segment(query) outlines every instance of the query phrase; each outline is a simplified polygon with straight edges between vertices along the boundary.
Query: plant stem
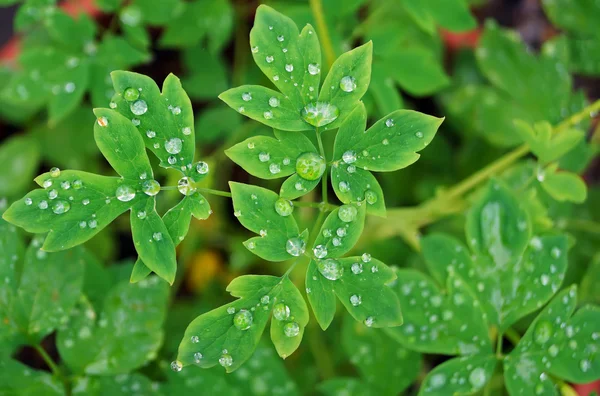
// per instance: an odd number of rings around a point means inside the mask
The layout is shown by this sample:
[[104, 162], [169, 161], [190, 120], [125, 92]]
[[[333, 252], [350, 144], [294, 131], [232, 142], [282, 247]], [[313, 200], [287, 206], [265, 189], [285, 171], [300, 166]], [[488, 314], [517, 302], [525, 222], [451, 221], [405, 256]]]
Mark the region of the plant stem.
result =
[[319, 34], [321, 44], [322, 44], [325, 54], [325, 58], [329, 69], [335, 61], [335, 53], [328, 30], [327, 24], [326, 22], [321, 0], [309, 0], [310, 7], [316, 23]]
[[[323, 174], [321, 182], [322, 188], [322, 201], [327, 204], [328, 200], [327, 194], [328, 194], [327, 184], [328, 178], [328, 171], [327, 168]], [[326, 163], [327, 159], [324, 148], [321, 135], [319, 132], [318, 127], [316, 130], [316, 136], [318, 144], [320, 154], [325, 160]]]
[[34, 344], [33, 346], [34, 348], [42, 358], [51, 370], [54, 375], [59, 378], [64, 382], [65, 380], [62, 373], [60, 369], [48, 353], [44, 350], [42, 346], [38, 344]]
[[508, 340], [515, 346], [519, 343], [521, 338], [519, 334], [514, 329], [510, 328], [505, 331], [505, 335]]
[[497, 335], [496, 358], [497, 357], [499, 360], [502, 356], [503, 336], [503, 333], [499, 332]]
[[219, 196], [230, 198], [232, 198], [232, 194], [230, 192], [224, 191], [208, 188], [199, 187], [198, 186], [197, 191]]

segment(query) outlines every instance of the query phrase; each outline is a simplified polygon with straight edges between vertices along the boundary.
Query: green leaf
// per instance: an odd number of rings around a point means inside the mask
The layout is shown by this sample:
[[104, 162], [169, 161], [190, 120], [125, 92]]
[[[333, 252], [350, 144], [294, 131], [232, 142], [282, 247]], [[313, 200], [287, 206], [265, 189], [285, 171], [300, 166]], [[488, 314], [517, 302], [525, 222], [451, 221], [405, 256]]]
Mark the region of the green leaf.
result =
[[179, 11], [183, 3], [179, 0], [136, 0], [131, 3], [138, 8], [142, 15], [143, 20], [147, 23], [153, 25], [163, 25], [173, 19]]
[[577, 145], [584, 137], [584, 133], [576, 129], [569, 129], [553, 135], [553, 129], [549, 122], [540, 122], [532, 125], [520, 120], [515, 120], [515, 129], [525, 143], [529, 145], [533, 153], [539, 158], [542, 163], [547, 163], [558, 160]]
[[296, 172], [296, 163], [299, 156], [304, 153], [309, 152], [318, 153], [312, 142], [301, 133], [292, 133], [275, 130], [275, 138], [264, 136], [260, 136], [252, 137], [225, 150], [225, 154], [234, 162], [239, 165], [247, 172], [257, 177], [264, 179], [272, 179], [289, 176]]
[[[572, 96], [571, 92], [572, 84], [571, 78], [564, 65], [543, 55], [537, 57], [527, 50], [524, 44], [515, 32], [503, 30], [493, 22], [488, 22], [476, 52], [479, 67], [486, 77], [505, 95], [513, 99], [518, 105], [527, 110], [528, 117], [527, 121], [540, 121], [547, 120], [552, 124], [556, 124], [569, 114], [568, 108]], [[547, 83], [553, 81], [552, 85]]]
[[46, 16], [44, 21], [46, 29], [52, 40], [59, 44], [69, 51], [78, 52], [82, 51], [85, 44], [93, 40], [96, 33], [96, 26], [87, 14], [82, 13], [75, 19], [62, 10], [58, 10]]
[[403, 4], [408, 12], [414, 20], [423, 29], [431, 34], [435, 33], [436, 24], [452, 31], [463, 31], [472, 29], [477, 26], [477, 22], [473, 15], [470, 13], [468, 4], [466, 0], [427, 0], [423, 1], [413, 0], [403, 0]]
[[600, 312], [597, 306], [586, 305], [575, 312], [576, 304], [576, 287], [573, 286], [556, 295], [548, 305], [540, 312], [516, 347], [504, 360], [505, 380], [508, 391], [512, 394], [520, 392], [551, 394], [558, 394], [550, 376], [575, 383], [586, 383], [597, 380], [600, 375], [600, 365], [595, 356], [596, 351], [600, 345]]
[[[384, 71], [386, 75], [392, 78], [408, 93], [415, 96], [427, 96], [437, 92], [449, 85], [450, 80], [439, 60], [432, 53], [430, 49], [417, 47], [415, 48], [409, 48], [396, 52], [385, 55], [380, 61], [375, 62]], [[390, 110], [396, 110], [399, 106]]]
[[498, 325], [501, 332], [522, 317], [540, 307], [557, 291], [564, 277], [567, 265], [567, 254], [568, 242], [565, 235], [531, 235], [529, 216], [509, 190], [495, 180], [490, 185], [485, 194], [473, 207], [467, 218], [466, 232], [469, 243], [474, 254], [469, 255], [466, 247], [454, 239], [435, 236], [424, 237], [423, 249], [427, 265], [438, 280], [444, 281], [444, 277], [452, 270], [468, 283], [485, 309], [490, 325]]
[[283, 198], [292, 200], [302, 196], [308, 193], [314, 189], [320, 182], [321, 178], [314, 180], [308, 180], [303, 178], [296, 173], [294, 173], [281, 185], [280, 192], [280, 196]]
[[140, 258], [147, 267], [172, 285], [175, 279], [175, 275], [177, 270], [177, 263], [175, 255], [175, 245], [167, 227], [156, 211], [155, 206], [155, 199], [150, 198], [137, 204], [132, 208], [130, 218], [133, 241], [137, 252]]
[[160, 166], [167, 168], [173, 168], [195, 175], [192, 165], [195, 149], [194, 125], [192, 105], [189, 98], [183, 89], [178, 78], [171, 74], [165, 79], [161, 93], [155, 82], [149, 77], [136, 73], [120, 71], [116, 71], [111, 74], [113, 79], [114, 88], [117, 93], [113, 100], [116, 105], [115, 110], [125, 116], [136, 126], [146, 145], [160, 160]]
[[331, 322], [335, 313], [335, 294], [350, 313], [357, 321], [363, 322], [370, 327], [387, 327], [398, 326], [402, 324], [402, 316], [398, 300], [393, 291], [388, 284], [396, 279], [395, 273], [381, 261], [373, 259], [366, 253], [359, 257], [328, 259], [318, 262], [311, 259], [306, 277], [307, 295], [316, 318], [322, 328], [326, 329]]
[[549, 166], [543, 173], [541, 180], [541, 185], [546, 192], [556, 200], [561, 202], [565, 201], [579, 203], [583, 203], [587, 197], [587, 187], [585, 181], [577, 174], [565, 171], [558, 171], [557, 166]]
[[335, 377], [318, 384], [317, 388], [322, 395], [331, 396], [345, 395], [350, 396], [368, 396], [377, 394], [376, 392], [372, 392], [367, 384], [355, 378], [343, 377]]
[[366, 170], [359, 168], [352, 164], [342, 163], [335, 163], [331, 168], [331, 183], [335, 193], [339, 200], [345, 204], [364, 202], [368, 213], [383, 217], [385, 217], [386, 213], [384, 194], [379, 183], [373, 174]]
[[441, 283], [446, 287], [443, 291], [426, 275], [414, 270], [404, 269], [396, 272], [398, 279], [394, 287], [403, 309], [404, 322], [401, 327], [391, 328], [385, 330], [388, 334], [396, 339], [404, 346], [410, 349], [425, 353], [453, 355], [465, 355], [481, 353], [492, 353], [492, 347], [486, 322], [486, 315], [481, 304], [472, 290], [462, 279], [453, 272]]
[[360, 100], [367, 90], [370, 82], [373, 45], [371, 41], [365, 44], [343, 54], [335, 61], [323, 83], [323, 88], [319, 96], [319, 102], [332, 104], [338, 108], [340, 115], [334, 122], [324, 127], [325, 130], [339, 127], [341, 123], [345, 120], [360, 102]]
[[363, 202], [358, 204], [344, 205], [332, 211], [328, 216], [321, 227], [320, 231], [313, 244], [313, 253], [317, 259], [341, 257], [352, 249], [362, 234], [364, 226], [366, 213], [366, 206]]
[[[182, 77], [182, 83], [190, 97], [197, 99], [201, 99], [212, 100], [222, 92], [228, 88], [227, 68], [218, 55], [212, 53], [203, 47], [191, 47], [183, 50], [183, 63], [187, 71], [184, 77]], [[223, 117], [219, 123], [225, 123], [232, 120], [229, 110], [228, 115]], [[210, 133], [209, 129], [197, 128], [197, 130], [202, 131], [201, 138], [207, 133]]]
[[130, 374], [122, 374], [112, 377], [108, 376], [82, 377], [75, 379], [73, 385], [72, 395], [98, 396], [105, 395], [123, 395], [132, 392], [147, 395], [160, 395], [156, 386], [150, 379], [138, 373], [132, 373]]
[[238, 220], [244, 227], [260, 236], [249, 239], [244, 244], [251, 252], [268, 261], [282, 261], [299, 256], [304, 253], [307, 236], [307, 232], [300, 235], [299, 229], [293, 215], [283, 216], [276, 211], [275, 205], [279, 198], [277, 194], [269, 190], [260, 187], [231, 182], [230, 186], [235, 214]]
[[409, 110], [398, 110], [381, 119], [368, 129], [366, 129], [366, 111], [363, 105], [359, 105], [341, 126], [335, 140], [334, 153], [334, 160], [354, 165], [358, 168], [373, 171], [394, 171], [405, 167], [415, 162], [419, 157], [418, 151], [422, 150], [430, 143], [443, 120], [417, 112]]
[[[134, 182], [128, 179], [126, 183], [121, 178], [101, 176], [79, 171], [60, 171], [59, 175], [53, 178], [52, 173], [44, 173], [36, 178], [36, 182], [40, 185], [49, 185], [44, 189], [37, 189], [30, 192], [23, 198], [13, 203], [3, 215], [4, 219], [32, 233], [44, 233], [49, 232], [44, 244], [44, 249], [48, 251], [54, 251], [67, 249], [87, 241], [109, 224], [118, 216], [135, 204], [147, 198], [142, 192], [142, 182], [138, 180]], [[127, 203], [116, 198], [117, 188], [128, 185], [136, 191], [135, 197]]]
[[369, 92], [373, 98], [380, 114], [387, 114], [398, 109], [405, 107], [403, 100], [391, 77], [388, 76], [387, 71], [383, 70], [379, 63], [375, 62], [373, 67], [371, 80], [368, 93]]
[[[204, 392], [208, 392], [212, 394], [226, 394], [235, 396], [239, 395], [235, 388], [230, 385], [221, 371], [217, 369], [202, 369], [197, 367], [191, 366], [180, 372], [174, 372], [171, 368], [167, 366], [163, 370], [165, 376], [167, 377], [167, 381], [159, 384], [162, 395], [184, 395], [196, 393], [200, 388]], [[241, 370], [245, 369], [248, 365]]]
[[282, 278], [270, 276], [247, 275], [234, 279], [226, 289], [238, 300], [213, 310], [196, 318], [187, 328], [179, 349], [178, 360], [174, 365], [186, 366], [194, 363], [205, 369], [220, 364], [229, 372], [236, 370], [251, 356], [259, 341], [272, 311], [274, 317], [271, 321], [271, 337], [280, 356], [285, 358], [297, 348], [302, 338], [304, 328], [308, 322], [308, 309], [300, 293], [287, 276]]
[[[222, 141], [228, 137], [231, 131], [235, 131], [242, 126], [243, 118], [236, 114], [232, 114], [228, 108], [220, 104], [216, 106], [205, 108], [196, 118], [196, 130], [203, 132], [196, 135], [197, 144], [203, 145], [208, 144], [213, 144], [217, 142]], [[189, 88], [186, 88], [191, 95]], [[188, 87], [185, 82], [184, 86]], [[217, 93], [211, 97], [219, 94]]]
[[14, 196], [23, 192], [29, 185], [39, 165], [40, 157], [40, 148], [36, 141], [30, 136], [25, 135], [19, 136], [18, 135], [4, 140], [0, 148], [0, 162], [4, 165], [5, 169], [0, 175], [0, 196]]
[[62, 383], [48, 372], [35, 370], [17, 361], [5, 356], [0, 356], [0, 393], [4, 395], [46, 395], [50, 396], [55, 395], [59, 396], [65, 394], [65, 390]]
[[[79, 299], [83, 282], [84, 250], [80, 248], [56, 253], [48, 253], [40, 249], [43, 238], [35, 237], [28, 248], [23, 262], [15, 262], [20, 258], [18, 254], [21, 248], [3, 247], [4, 252], [13, 252], [17, 256], [11, 256], [12, 263], [9, 268], [4, 279], [7, 284], [6, 289], [2, 294], [2, 305], [0, 309], [0, 313], [7, 327], [2, 333], [26, 336], [27, 343], [36, 343], [65, 322], [66, 317]], [[15, 238], [10, 229], [7, 242]]]
[[570, 0], [544, 0], [542, 3], [544, 10], [553, 23], [566, 30], [583, 34], [599, 37], [597, 26], [597, 22], [600, 18], [600, 7], [592, 0], [580, 0], [576, 1]]
[[124, 281], [115, 285], [106, 296], [101, 313], [96, 311], [85, 299], [81, 300], [77, 309], [73, 311], [68, 326], [58, 332], [57, 345], [62, 358], [70, 369], [79, 374], [104, 375], [111, 375], [127, 373], [142, 366], [155, 357], [163, 341], [162, 329], [166, 311], [169, 290], [165, 282], [160, 282], [158, 277], [151, 277], [134, 285]]
[[342, 345], [351, 362], [357, 369], [369, 386], [387, 395], [397, 395], [410, 386], [417, 378], [421, 369], [422, 359], [420, 354], [403, 348], [381, 330], [369, 328], [363, 324], [355, 321], [346, 316], [342, 329]]
[[496, 355], [475, 354], [470, 356], [460, 357], [447, 361], [431, 370], [424, 380], [422, 385], [419, 391], [419, 395], [440, 395], [475, 394], [482, 390], [492, 377], [497, 363]]

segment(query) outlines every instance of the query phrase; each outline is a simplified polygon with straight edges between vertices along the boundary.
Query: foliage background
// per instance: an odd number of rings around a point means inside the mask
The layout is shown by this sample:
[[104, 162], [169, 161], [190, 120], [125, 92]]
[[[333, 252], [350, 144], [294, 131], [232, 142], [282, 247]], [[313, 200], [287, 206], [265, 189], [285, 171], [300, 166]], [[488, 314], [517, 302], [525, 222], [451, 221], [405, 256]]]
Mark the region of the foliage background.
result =
[[[512, 126], [513, 119], [560, 121], [586, 97], [591, 103], [600, 96], [600, 41], [592, 29], [586, 29], [585, 13], [574, 15], [578, 22], [573, 25], [536, 1], [469, 1], [473, 17], [458, 17], [462, 2], [457, 0], [448, 20], [433, 14], [416, 18], [408, 12], [410, 2], [351, 0], [326, 0], [321, 11], [335, 55], [373, 38], [375, 53], [371, 86], [364, 100], [373, 121], [398, 108], [411, 108], [440, 117], [446, 116], [446, 121], [417, 164], [399, 172], [377, 175], [385, 192], [387, 208], [409, 207], [433, 199], [440, 188], [450, 186], [477, 171], [522, 141]], [[54, 166], [107, 173], [110, 169], [96, 148], [92, 135], [93, 107], [106, 106], [110, 87], [105, 80], [109, 70], [121, 68], [146, 73], [160, 83], [171, 72], [181, 77], [195, 108], [197, 149], [213, 169], [204, 186], [225, 190], [230, 179], [277, 189], [279, 183], [254, 180], [224, 156], [223, 150], [250, 136], [271, 133], [268, 128], [241, 117], [216, 98], [229, 87], [265, 82], [251, 58], [248, 36], [257, 2], [217, 0], [187, 2], [182, 13], [180, 1], [135, 1], [113, 14], [114, 1], [102, 0], [96, 5], [108, 11], [97, 13], [96, 53], [75, 35], [52, 31], [39, 20], [28, 21], [15, 5], [0, 10], [3, 22], [17, 11], [14, 28], [22, 35], [21, 51], [49, 40], [69, 48], [73, 44], [90, 63], [90, 74], [75, 86], [81, 100], [54, 105], [47, 92], [37, 91], [20, 101], [10, 83], [20, 71], [19, 62], [4, 52], [0, 74], [0, 161], [0, 196], [4, 207], [33, 187], [32, 177]], [[241, 393], [249, 389], [253, 394], [322, 392], [331, 395], [340, 387], [355, 393], [415, 393], [426, 372], [448, 358], [438, 355], [423, 355], [404, 349], [383, 332], [367, 334], [342, 311], [327, 332], [310, 325], [299, 352], [282, 362], [268, 344], [260, 347], [250, 362], [236, 373], [225, 377], [219, 368], [203, 371], [191, 367], [176, 375], [168, 370], [186, 325], [199, 314], [231, 300], [224, 288], [234, 278], [245, 273], [282, 275], [286, 268], [277, 263], [261, 262], [240, 244], [249, 235], [235, 220], [230, 199], [210, 197], [214, 214], [206, 221], [193, 221], [189, 235], [178, 249], [179, 269], [175, 287], [165, 291], [156, 327], [164, 330], [157, 350], [133, 373], [120, 378], [93, 378], [99, 390], [129, 393], [139, 386], [149, 392], [172, 394], [197, 387]], [[581, 302], [600, 303], [600, 294], [594, 284], [600, 279], [600, 201], [598, 162], [593, 160], [599, 136], [592, 123], [590, 138], [562, 162], [560, 167], [582, 175], [588, 186], [588, 199], [585, 203], [557, 202], [539, 188], [540, 199], [549, 209], [539, 217], [572, 236], [568, 273], [563, 285], [579, 284]], [[422, 224], [400, 212], [390, 212], [390, 222], [369, 221], [357, 251], [369, 245], [369, 253], [390, 265], [423, 270], [423, 257], [414, 250], [416, 225], [424, 235], [438, 230], [463, 238], [464, 208], [475, 199], [467, 196], [467, 202], [441, 209], [450, 212], [432, 224]], [[516, 30], [530, 51], [544, 53], [552, 62], [574, 74], [573, 84], [561, 90], [551, 77], [534, 79], [540, 68], [527, 75], [526, 60], [511, 69], [499, 55], [507, 48], [492, 48], [490, 65], [476, 58], [486, 18]], [[135, 258], [127, 217], [122, 217], [85, 245], [88, 260], [100, 266], [105, 282], [99, 296], [126, 282]], [[302, 25], [311, 22], [324, 37], [309, 2], [280, 0], [266, 2]], [[41, 371], [50, 369], [34, 348], [6, 346], [3, 350], [22, 363]], [[54, 332], [41, 339], [41, 346], [58, 362], [61, 340]], [[162, 194], [161, 208], [170, 208], [179, 197], [178, 191]], [[504, 72], [513, 85], [504, 87], [493, 75]], [[173, 174], [163, 171], [161, 184], [176, 184]], [[309, 224], [315, 212], [302, 208], [300, 218]], [[84, 2], [69, 1], [71, 9], [83, 8]], [[47, 6], [45, 1], [29, 1], [32, 7]], [[61, 75], [47, 77], [63, 84], [67, 81]], [[523, 333], [532, 318], [516, 327]], [[332, 135], [324, 135], [326, 145], [332, 147]], [[62, 66], [47, 64], [47, 70], [59, 70]]]

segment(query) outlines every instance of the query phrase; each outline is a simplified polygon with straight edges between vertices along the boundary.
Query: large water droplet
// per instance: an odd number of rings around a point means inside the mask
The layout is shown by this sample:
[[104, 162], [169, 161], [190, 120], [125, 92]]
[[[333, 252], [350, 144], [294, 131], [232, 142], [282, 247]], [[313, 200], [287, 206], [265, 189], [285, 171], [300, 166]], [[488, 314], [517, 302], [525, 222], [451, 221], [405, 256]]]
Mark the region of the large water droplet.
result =
[[202, 161], [201, 161], [197, 163], [196, 168], [197, 173], [201, 174], [205, 174], [209, 172], [209, 166], [206, 162]]
[[366, 190], [368, 191], [365, 191], [365, 198], [368, 204], [372, 205], [376, 203], [378, 199], [377, 195], [374, 191], [370, 190]]
[[63, 214], [69, 211], [70, 207], [70, 206], [69, 202], [61, 200], [57, 200], [57, 201], [53, 203], [52, 210], [55, 214]]
[[344, 152], [342, 156], [342, 161], [343, 159], [344, 163], [349, 164], [353, 163], [357, 160], [357, 156], [355, 151], [349, 150], [345, 152]]
[[538, 344], [544, 344], [549, 341], [552, 335], [553, 329], [553, 324], [548, 321], [544, 320], [540, 320], [535, 326], [534, 335], [534, 341]]
[[306, 242], [302, 239], [298, 237], [294, 237], [287, 240], [286, 245], [286, 251], [291, 255], [297, 257], [301, 255], [305, 252], [306, 244]]
[[176, 360], [176, 361], [171, 362], [171, 369], [176, 372], [180, 372], [182, 370], [183, 366], [181, 362]]
[[294, 70], [294, 66], [291, 64], [286, 64], [285, 66], [285, 70], [291, 73]]
[[270, 154], [265, 152], [260, 152], [262, 153], [259, 153], [258, 157], [261, 162], [266, 162], [270, 160]]
[[233, 321], [236, 328], [240, 330], [246, 330], [250, 328], [253, 322], [253, 316], [251, 312], [247, 310], [243, 309], [242, 309], [235, 314]]
[[131, 187], [127, 185], [122, 185], [116, 188], [115, 194], [116, 198], [120, 201], [125, 202], [132, 201], [130, 200], [134, 199], [136, 194], [134, 189]]
[[153, 233], [152, 237], [155, 241], [159, 241], [162, 240], [162, 233], [160, 232], [156, 232], [154, 233]]
[[180, 193], [187, 196], [188, 195], [192, 195], [196, 190], [196, 188], [191, 180], [187, 177], [182, 177], [178, 182], [178, 189]]
[[60, 176], [60, 169], [56, 167], [54, 167], [50, 169], [50, 173], [51, 177], [55, 178]]
[[320, 273], [326, 278], [330, 280], [337, 280], [342, 276], [343, 272], [343, 268], [341, 264], [337, 260], [331, 259], [320, 261], [317, 263], [317, 267]]
[[39, 202], [38, 207], [43, 210], [48, 208], [48, 202], [44, 200], [43, 200]]
[[288, 337], [294, 337], [298, 335], [300, 331], [300, 328], [297, 322], [289, 322], [284, 325], [284, 334]]
[[309, 74], [314, 75], [318, 74], [320, 73], [320, 69], [319, 65], [315, 63], [312, 63], [308, 65], [308, 70]]
[[232, 356], [226, 353], [224, 353], [219, 359], [219, 363], [221, 366], [226, 368], [232, 366], [233, 362], [233, 360]]
[[317, 245], [313, 250], [313, 252], [316, 258], [321, 259], [326, 257], [328, 253], [327, 247], [324, 245]]
[[318, 154], [313, 152], [307, 152], [302, 154], [297, 158], [296, 165], [296, 171], [298, 175], [304, 179], [309, 180], [318, 180], [323, 174], [326, 169], [326, 163], [325, 159]]
[[126, 101], [131, 102], [135, 101], [139, 98], [140, 94], [138, 90], [132, 87], [128, 87], [123, 93], [123, 97]]
[[130, 105], [130, 109], [133, 114], [138, 115], [142, 115], [146, 113], [148, 109], [147, 103], [143, 100], [137, 100]]
[[271, 107], [278, 107], [280, 103], [280, 101], [279, 99], [275, 97], [271, 97], [268, 102]]
[[279, 198], [275, 203], [275, 209], [277, 213], [281, 216], [286, 217], [292, 214], [293, 210], [293, 203], [290, 201], [284, 198]]
[[252, 100], [252, 94], [249, 92], [246, 92], [242, 93], [242, 98], [244, 101], [248, 101]]
[[283, 303], [279, 303], [274, 306], [273, 311], [273, 315], [278, 321], [287, 320], [290, 316], [290, 308], [286, 305]]
[[307, 105], [303, 108], [301, 115], [304, 120], [308, 123], [316, 127], [319, 127], [327, 125], [331, 123], [337, 119], [339, 115], [339, 109], [334, 105], [329, 103], [323, 102], [315, 102]]
[[356, 88], [357, 86], [355, 78], [351, 76], [346, 76], [342, 77], [339, 84], [341, 89], [345, 92], [353, 92]]
[[473, 369], [469, 375], [469, 381], [471, 384], [475, 389], [479, 389], [483, 387], [486, 383], [487, 381], [487, 375], [484, 369], [479, 367], [474, 369]]
[[160, 185], [156, 180], [147, 180], [143, 182], [142, 188], [144, 193], [149, 196], [153, 196], [157, 195], [160, 191], [161, 186]]
[[357, 210], [354, 206], [348, 205], [343, 205], [339, 208], [338, 212], [338, 216], [341, 221], [346, 222], [351, 222], [355, 220], [357, 215]]
[[346, 192], [350, 191], [350, 186], [348, 182], [344, 181], [340, 181], [338, 185], [340, 192]]
[[352, 296], [351, 294], [350, 300], [351, 304], [356, 307], [357, 306], [359, 306], [362, 302], [361, 296], [359, 295], [353, 294]]
[[167, 152], [171, 154], [177, 154], [181, 152], [182, 148], [182, 140], [178, 138], [171, 138], [165, 142], [164, 147]]

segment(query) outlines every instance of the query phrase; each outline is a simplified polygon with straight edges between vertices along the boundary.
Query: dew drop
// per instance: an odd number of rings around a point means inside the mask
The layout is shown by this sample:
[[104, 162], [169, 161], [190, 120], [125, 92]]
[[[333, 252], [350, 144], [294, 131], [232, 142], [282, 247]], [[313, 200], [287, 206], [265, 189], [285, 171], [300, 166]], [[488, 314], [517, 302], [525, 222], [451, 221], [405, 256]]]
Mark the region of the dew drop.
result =
[[221, 366], [226, 368], [232, 366], [233, 362], [233, 360], [232, 356], [226, 353], [224, 353], [219, 359], [219, 363]]
[[274, 318], [280, 321], [285, 320], [287, 320], [290, 316], [290, 308], [286, 305], [283, 303], [279, 303], [274, 306], [273, 310], [273, 314]]
[[349, 164], [353, 163], [357, 160], [357, 156], [355, 151], [349, 150], [347, 151], [345, 151], [342, 156], [342, 159], [344, 163]]
[[252, 100], [252, 96], [250, 92], [246, 92], [242, 93], [242, 99], [247, 102], [251, 100]]
[[294, 237], [287, 240], [286, 245], [286, 251], [291, 255], [295, 257], [302, 255], [305, 251], [306, 246], [306, 242], [302, 239], [298, 237]]
[[108, 121], [106, 117], [99, 117], [97, 120], [98, 125], [102, 127], [104, 127], [108, 126]]
[[138, 90], [132, 87], [128, 87], [123, 93], [123, 97], [126, 101], [131, 102], [135, 101], [139, 98], [140, 94]]
[[233, 320], [234, 324], [235, 327], [240, 330], [246, 330], [250, 328], [253, 322], [253, 317], [251, 312], [247, 310], [242, 309], [236, 313]]
[[293, 203], [290, 201], [284, 198], [279, 198], [275, 203], [275, 211], [281, 216], [286, 217], [292, 214], [293, 210]]
[[142, 185], [142, 189], [145, 194], [149, 196], [153, 196], [157, 195], [160, 191], [161, 186], [160, 185], [157, 181], [152, 179], [153, 180], [148, 180], [144, 181]]
[[357, 275], [363, 272], [363, 266], [362, 264], [357, 262], [358, 263], [353, 263], [351, 267], [351, 271], [355, 274]]
[[285, 68], [286, 71], [291, 73], [294, 70], [294, 66], [291, 64], [287, 64], [286, 63]]
[[324, 102], [315, 102], [306, 105], [302, 110], [301, 115], [305, 121], [311, 125], [318, 127], [324, 126], [330, 124], [338, 118], [339, 114], [339, 109], [334, 105]]
[[304, 179], [312, 181], [317, 180], [322, 176], [325, 171], [326, 167], [326, 163], [323, 157], [316, 153], [312, 152], [305, 152], [298, 157], [296, 163], [296, 171], [299, 176]]
[[146, 113], [148, 109], [147, 103], [143, 100], [137, 100], [130, 105], [130, 109], [133, 114], [136, 115], [142, 115]]
[[24, 199], [25, 206], [26, 205], [28, 206], [32, 205], [33, 202], [31, 198], [28, 197]]
[[336, 280], [342, 277], [343, 272], [343, 268], [341, 264], [337, 260], [331, 259], [326, 259], [317, 263], [317, 268], [322, 275], [326, 278], [330, 280]]
[[371, 260], [371, 255], [367, 253], [363, 253], [361, 257], [361, 260], [365, 263], [369, 263]]
[[378, 199], [377, 195], [374, 191], [370, 190], [367, 190], [365, 193], [365, 198], [368, 204], [372, 205], [376, 203]]
[[340, 81], [339, 85], [342, 90], [349, 93], [354, 91], [355, 90], [357, 86], [355, 78], [351, 76], [344, 76]]
[[171, 369], [176, 372], [180, 372], [182, 370], [183, 366], [181, 362], [176, 360], [176, 361], [171, 362]]
[[182, 177], [178, 182], [178, 191], [182, 194], [186, 196], [191, 195], [196, 191], [196, 188], [193, 183], [188, 177]]
[[348, 205], [343, 205], [339, 208], [338, 212], [338, 216], [340, 220], [347, 223], [347, 222], [351, 222], [355, 220], [357, 215], [357, 210], [354, 206]]
[[315, 63], [312, 63], [308, 65], [308, 70], [309, 74], [314, 75], [315, 75], [319, 74], [321, 70], [320, 69], [319, 65]]
[[273, 114], [272, 111], [268, 110], [270, 111], [266, 111], [263, 113], [263, 117], [268, 120], [273, 118]]
[[415, 136], [420, 139], [420, 138], [424, 138], [422, 137], [424, 136], [422, 132], [419, 131], [415, 133]]
[[54, 203], [52, 207], [52, 211], [56, 214], [63, 214], [69, 211], [70, 210], [70, 206], [69, 202], [63, 200], [59, 200]]
[[480, 389], [481, 388], [486, 384], [487, 380], [487, 375], [484, 369], [479, 367], [474, 369], [473, 369], [469, 375], [469, 381], [472, 386], [476, 389]]
[[321, 259], [326, 257], [328, 253], [327, 247], [324, 245], [317, 245], [313, 250], [313, 252], [316, 258]]
[[540, 320], [535, 326], [534, 335], [534, 341], [538, 344], [542, 345], [549, 341], [552, 335], [553, 328], [552, 324], [548, 321], [544, 320]]
[[205, 161], [201, 161], [197, 163], [196, 168], [197, 173], [202, 174], [207, 174], [209, 171], [209, 167], [208, 163], [204, 162]]
[[47, 201], [43, 200], [39, 202], [38, 207], [43, 210], [48, 208], [48, 204]]
[[350, 191], [350, 186], [348, 182], [344, 181], [340, 181], [338, 185], [339, 190], [343, 193], [346, 192]]
[[255, 46], [251, 47], [251, 52], [254, 53], [258, 53], [259, 49], [259, 47], [258, 46]]
[[135, 198], [135, 190], [131, 187], [127, 185], [122, 185], [116, 188], [115, 195], [116, 197], [119, 201], [126, 202], [130, 201]]
[[155, 241], [159, 241], [162, 240], [162, 233], [160, 232], [156, 232], [154, 233], [153, 233], [152, 237]]
[[78, 180], [74, 180], [72, 185], [74, 189], [78, 190], [82, 188], [83, 186], [83, 182], [81, 180], [77, 179]]
[[295, 337], [299, 334], [300, 330], [298, 323], [294, 322], [289, 322], [284, 325], [284, 334], [288, 337]]
[[271, 107], [278, 107], [280, 103], [280, 101], [279, 99], [275, 97], [271, 97], [268, 102]]
[[50, 176], [54, 178], [59, 177], [61, 173], [60, 169], [56, 167], [54, 167], [50, 169]]
[[390, 118], [391, 119], [387, 119], [385, 122], [386, 127], [390, 128], [394, 126], [395, 124], [394, 120]]
[[374, 323], [374, 318], [371, 316], [370, 316], [365, 319], [364, 324], [368, 327], [372, 327]]
[[177, 154], [181, 152], [182, 148], [182, 140], [178, 138], [172, 138], [168, 140], [167, 140], [164, 145], [165, 150], [170, 154]]
[[277, 39], [279, 42], [283, 42], [284, 41], [284, 37], [283, 35], [279, 35], [278, 37], [277, 35]]
[[195, 363], [200, 363], [200, 362], [203, 357], [202, 353], [198, 352], [195, 352], [193, 356], [194, 358]]
[[267, 63], [272, 63], [274, 61], [274, 57], [272, 56], [267, 56], [265, 59]]
[[259, 153], [258, 157], [261, 163], [262, 162], [266, 162], [270, 160], [270, 154], [265, 152], [260, 152], [262, 153]]

